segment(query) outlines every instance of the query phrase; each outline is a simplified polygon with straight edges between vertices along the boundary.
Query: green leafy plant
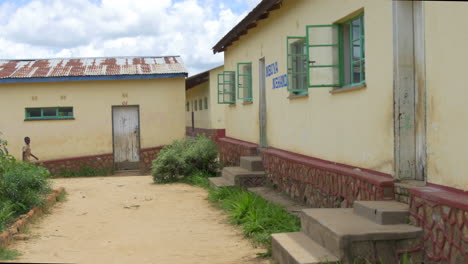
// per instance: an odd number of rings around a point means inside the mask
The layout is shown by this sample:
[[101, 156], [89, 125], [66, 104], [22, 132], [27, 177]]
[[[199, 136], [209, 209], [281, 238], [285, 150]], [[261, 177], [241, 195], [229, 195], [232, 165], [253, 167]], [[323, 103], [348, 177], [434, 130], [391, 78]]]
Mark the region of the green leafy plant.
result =
[[0, 260], [14, 260], [22, 254], [17, 251], [15, 250], [9, 250], [4, 248], [0, 248]]
[[[9, 154], [7, 147], [8, 143], [6, 140], [4, 140], [0, 137], [0, 156], [10, 155]], [[0, 136], [2, 135], [1, 131], [0, 133]]]
[[152, 162], [152, 172], [154, 183], [165, 183], [178, 181], [182, 177], [185, 175], [191, 175], [197, 172], [202, 172], [209, 175], [216, 173], [220, 166], [217, 160], [218, 153], [216, 145], [211, 139], [205, 136], [199, 136], [194, 139], [187, 139], [174, 141], [171, 145], [167, 146], [160, 151], [157, 158]]

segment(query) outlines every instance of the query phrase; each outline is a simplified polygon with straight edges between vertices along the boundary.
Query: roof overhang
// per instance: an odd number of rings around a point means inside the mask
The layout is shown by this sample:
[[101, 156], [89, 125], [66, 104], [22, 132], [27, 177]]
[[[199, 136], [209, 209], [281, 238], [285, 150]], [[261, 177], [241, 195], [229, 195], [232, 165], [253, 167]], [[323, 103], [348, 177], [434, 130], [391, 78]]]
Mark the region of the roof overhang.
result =
[[55, 82], [82, 81], [112, 80], [134, 80], [153, 79], [174, 78], [181, 77], [185, 77], [188, 75], [185, 73], [176, 73], [172, 74], [149, 74], [127, 75], [117, 75], [95, 76], [85, 76], [63, 77], [56, 77], [34, 78], [16, 78], [0, 79], [0, 84], [5, 83], [32, 83]]
[[268, 18], [269, 12], [280, 8], [282, 4], [283, 0], [262, 0], [249, 14], [230, 31], [212, 48], [215, 54], [221, 52], [225, 51], [228, 46], [232, 45], [232, 43], [236, 41], [243, 35], [247, 34], [248, 30], [257, 26], [257, 21]]
[[190, 77], [186, 79], [186, 90], [188, 90], [196, 86], [205, 82], [209, 81], [209, 75], [210, 71], [206, 71]]

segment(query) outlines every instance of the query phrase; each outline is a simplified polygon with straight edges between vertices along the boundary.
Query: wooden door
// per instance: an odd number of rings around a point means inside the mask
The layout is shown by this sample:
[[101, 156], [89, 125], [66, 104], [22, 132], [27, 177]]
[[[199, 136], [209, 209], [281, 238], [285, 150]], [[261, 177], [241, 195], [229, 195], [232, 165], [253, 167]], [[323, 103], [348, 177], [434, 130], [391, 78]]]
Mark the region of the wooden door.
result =
[[114, 160], [115, 168], [118, 170], [130, 170], [139, 168], [140, 158], [139, 111], [139, 106], [119, 106], [117, 107], [113, 107], [113, 138]]

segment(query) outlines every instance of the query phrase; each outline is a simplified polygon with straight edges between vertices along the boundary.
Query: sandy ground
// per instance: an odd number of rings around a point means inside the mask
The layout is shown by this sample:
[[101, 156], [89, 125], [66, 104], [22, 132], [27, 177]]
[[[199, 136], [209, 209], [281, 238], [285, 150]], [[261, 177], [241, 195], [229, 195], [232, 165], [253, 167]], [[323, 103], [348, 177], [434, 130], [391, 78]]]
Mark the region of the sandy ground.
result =
[[257, 259], [255, 254], [266, 250], [253, 247], [250, 241], [246, 240], [238, 228], [227, 223], [227, 216], [221, 211], [212, 207], [206, 199], [208, 194], [203, 189], [183, 184], [161, 185], [154, 185], [150, 176], [135, 176], [131, 177], [112, 177], [61, 179], [53, 181], [56, 187], [63, 186], [68, 191], [67, 201], [58, 204], [46, 215], [30, 227], [28, 240], [14, 242], [10, 247], [21, 252], [22, 256], [14, 261], [41, 262], [94, 263], [264, 263], [270, 263], [269, 259]]

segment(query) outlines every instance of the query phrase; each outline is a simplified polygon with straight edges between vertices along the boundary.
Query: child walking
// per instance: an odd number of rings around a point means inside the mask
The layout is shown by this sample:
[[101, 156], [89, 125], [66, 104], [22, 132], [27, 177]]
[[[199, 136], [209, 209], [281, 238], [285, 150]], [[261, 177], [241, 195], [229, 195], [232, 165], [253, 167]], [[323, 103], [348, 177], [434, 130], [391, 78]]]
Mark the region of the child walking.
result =
[[39, 159], [34, 155], [32, 154], [30, 144], [31, 141], [29, 137], [25, 137], [24, 140], [26, 144], [23, 148], [22, 155], [23, 161], [27, 162], [31, 162], [31, 157], [35, 158], [37, 160]]

